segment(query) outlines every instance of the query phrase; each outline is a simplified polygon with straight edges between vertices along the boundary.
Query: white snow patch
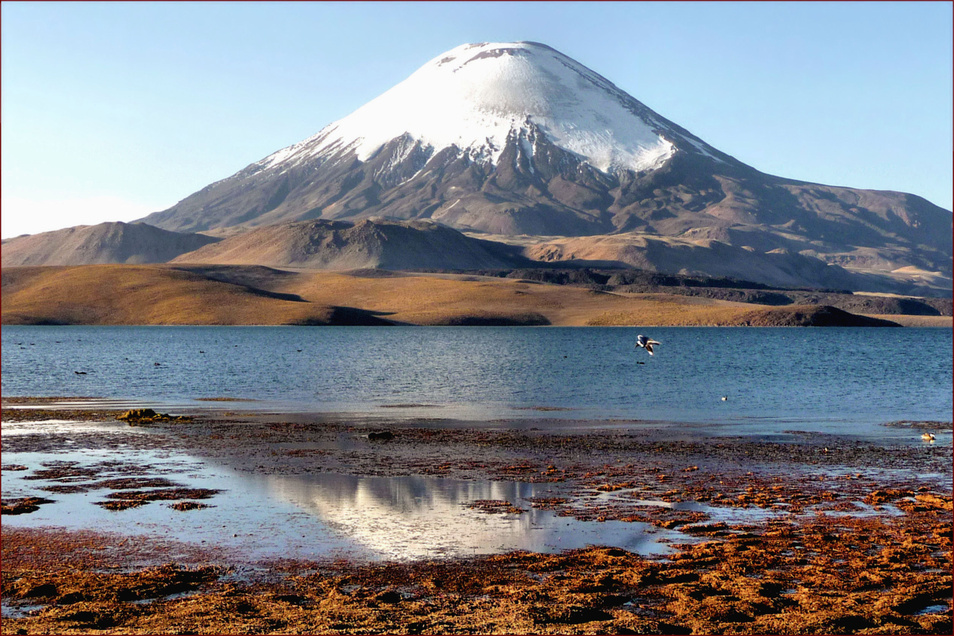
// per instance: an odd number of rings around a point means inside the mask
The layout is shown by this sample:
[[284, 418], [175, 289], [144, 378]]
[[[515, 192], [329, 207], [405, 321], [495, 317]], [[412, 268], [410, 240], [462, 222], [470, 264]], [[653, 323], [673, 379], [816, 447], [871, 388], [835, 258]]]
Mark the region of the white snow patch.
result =
[[524, 140], [531, 132], [530, 123], [536, 125], [555, 145], [578, 156], [602, 172], [620, 169], [639, 171], [658, 168], [676, 151], [673, 144], [653, 131], [652, 126], [623, 105], [624, 94], [599, 75], [547, 46], [523, 42], [463, 45], [433, 59], [401, 83], [304, 141], [274, 153], [258, 163], [264, 170], [290, 161], [294, 164], [316, 155], [327, 156], [354, 149], [359, 160], [365, 161], [389, 141], [406, 134], [435, 153], [454, 145], [475, 161], [497, 162], [510, 134]]
[[709, 152], [703, 143], [691, 137], [685, 137], [686, 141], [693, 145], [701, 154], [721, 163], [725, 163], [725, 161]]
[[530, 140], [525, 137], [520, 137], [520, 146], [527, 160], [528, 168], [532, 175], [535, 171], [533, 160], [534, 154], [534, 146]]
[[436, 219], [442, 218], [461, 201], [459, 197], [450, 205], [446, 207], [442, 208], [433, 214], [431, 218]]

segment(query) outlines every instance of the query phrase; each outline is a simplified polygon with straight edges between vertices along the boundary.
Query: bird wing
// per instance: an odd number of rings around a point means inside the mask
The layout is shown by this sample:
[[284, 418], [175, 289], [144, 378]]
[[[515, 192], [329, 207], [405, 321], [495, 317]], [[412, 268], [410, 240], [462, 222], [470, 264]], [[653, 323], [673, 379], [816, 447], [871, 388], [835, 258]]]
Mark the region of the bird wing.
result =
[[649, 343], [647, 343], [645, 348], [652, 357], [653, 354], [653, 345]]

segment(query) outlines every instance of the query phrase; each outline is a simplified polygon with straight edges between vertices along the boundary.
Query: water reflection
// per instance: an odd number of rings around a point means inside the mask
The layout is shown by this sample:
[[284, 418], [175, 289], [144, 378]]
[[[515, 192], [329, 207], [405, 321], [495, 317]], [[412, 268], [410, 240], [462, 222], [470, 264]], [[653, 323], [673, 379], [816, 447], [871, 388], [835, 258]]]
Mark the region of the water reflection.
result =
[[[466, 481], [416, 476], [394, 477], [362, 477], [334, 474], [283, 476], [251, 474], [176, 452], [126, 449], [64, 449], [53, 452], [5, 452], [4, 463], [26, 466], [26, 470], [5, 470], [2, 482], [3, 498], [37, 496], [55, 500], [33, 513], [3, 518], [12, 527], [54, 527], [108, 531], [131, 536], [147, 536], [227, 548], [248, 561], [283, 557], [309, 559], [345, 557], [360, 560], [410, 560], [491, 554], [513, 550], [553, 552], [594, 544], [615, 546], [646, 555], [661, 555], [672, 551], [667, 542], [692, 542], [687, 535], [641, 523], [584, 522], [532, 507], [529, 498], [555, 496], [554, 486], [510, 482]], [[161, 475], [183, 486], [221, 491], [206, 502], [212, 507], [181, 513], [158, 501], [133, 509], [112, 512], [97, 505], [110, 491], [96, 483], [108, 477], [135, 475]], [[36, 478], [35, 471], [54, 462], [75, 462], [74, 467], [108, 467], [86, 480], [87, 491], [51, 493], [47, 488], [60, 482]], [[525, 511], [519, 514], [491, 514], [470, 506], [480, 500], [506, 501]]]
[[[625, 522], [583, 522], [532, 507], [529, 498], [555, 496], [551, 486], [513, 482], [463, 481], [421, 476], [391, 477], [362, 477], [326, 474], [312, 477], [268, 477], [268, 481], [275, 494], [301, 509], [311, 512], [331, 527], [382, 558], [403, 560], [429, 557], [490, 554], [520, 549], [541, 552], [551, 552], [582, 547], [592, 544], [611, 545], [646, 555], [666, 554], [671, 550], [664, 541], [692, 541], [682, 533], [657, 529], [649, 524]], [[474, 501], [506, 501], [525, 511], [519, 514], [488, 513], [470, 506]]]

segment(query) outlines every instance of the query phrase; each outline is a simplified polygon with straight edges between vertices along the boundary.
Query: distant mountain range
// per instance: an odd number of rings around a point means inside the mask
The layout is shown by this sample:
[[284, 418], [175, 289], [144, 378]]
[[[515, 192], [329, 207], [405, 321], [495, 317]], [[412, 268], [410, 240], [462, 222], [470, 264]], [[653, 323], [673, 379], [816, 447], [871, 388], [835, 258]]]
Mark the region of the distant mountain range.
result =
[[[250, 263], [309, 268], [466, 269], [514, 266], [525, 259], [581, 265], [632, 267], [662, 272], [736, 277], [776, 286], [808, 286], [923, 295], [948, 295], [952, 287], [952, 213], [914, 195], [812, 184], [764, 174], [717, 149], [653, 111], [590, 69], [540, 43], [467, 44], [438, 56], [395, 87], [310, 138], [283, 149], [141, 221], [172, 233], [155, 237], [176, 247], [151, 252], [123, 247], [133, 238], [112, 235], [114, 246], [103, 245], [104, 262], [153, 262]], [[3, 265], [53, 263], [55, 259], [92, 258], [88, 251], [55, 247], [67, 236], [51, 233], [3, 242]], [[189, 248], [180, 236], [198, 232], [225, 239]]]

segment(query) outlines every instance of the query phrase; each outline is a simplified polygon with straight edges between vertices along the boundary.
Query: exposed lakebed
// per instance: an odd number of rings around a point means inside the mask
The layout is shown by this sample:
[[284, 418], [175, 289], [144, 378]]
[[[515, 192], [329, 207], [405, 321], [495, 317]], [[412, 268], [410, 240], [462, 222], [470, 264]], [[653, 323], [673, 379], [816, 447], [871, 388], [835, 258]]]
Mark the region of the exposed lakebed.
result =
[[[28, 514], [5, 514], [4, 523], [12, 527], [52, 527], [70, 530], [97, 530], [223, 548], [247, 563], [278, 558], [407, 561], [432, 558], [455, 558], [523, 550], [545, 553], [596, 545], [613, 546], [648, 557], [673, 553], [672, 545], [694, 543], [693, 529], [708, 524], [754, 524], [828, 509], [829, 514], [890, 515], [898, 513], [891, 505], [872, 507], [860, 495], [839, 497], [837, 510], [823, 494], [803, 492], [794, 500], [749, 505], [708, 491], [691, 479], [698, 466], [666, 471], [657, 464], [606, 466], [604, 471], [556, 469], [557, 456], [538, 466], [526, 461], [514, 463], [503, 449], [494, 461], [453, 469], [453, 461], [401, 468], [402, 447], [412, 446], [410, 454], [431, 454], [409, 429], [389, 444], [374, 444], [360, 426], [353, 430], [288, 423], [235, 426], [226, 436], [212, 423], [151, 428], [114, 421], [56, 420], [4, 423], [3, 496], [5, 504], [20, 501], [33, 508]], [[357, 474], [335, 471], [329, 459], [340, 454]], [[461, 445], [475, 442], [462, 432], [456, 434]], [[726, 492], [734, 489], [727, 473], [722, 483]], [[477, 444], [492, 445], [488, 436], [478, 434]], [[674, 481], [681, 482], [681, 495], [669, 488]], [[636, 472], [653, 486], [639, 486]], [[830, 477], [835, 484], [842, 475], [834, 469]]]
[[[256, 412], [201, 408], [185, 417], [132, 425], [115, 419], [129, 403], [96, 400], [4, 400], [3, 504], [35, 498], [30, 512], [3, 515], [4, 630], [51, 633], [113, 629], [145, 633], [231, 631], [318, 633], [427, 632], [602, 633], [779, 633], [796, 628], [807, 633], [950, 633], [951, 423], [901, 421], [875, 439], [795, 431], [749, 437], [711, 436], [676, 425], [648, 428], [644, 422], [526, 419], [496, 422]], [[936, 432], [936, 442], [920, 439], [925, 430]], [[109, 510], [109, 502], [128, 502], [130, 506]]]

